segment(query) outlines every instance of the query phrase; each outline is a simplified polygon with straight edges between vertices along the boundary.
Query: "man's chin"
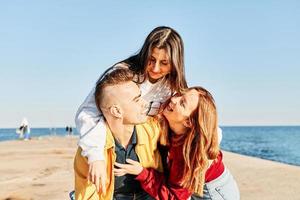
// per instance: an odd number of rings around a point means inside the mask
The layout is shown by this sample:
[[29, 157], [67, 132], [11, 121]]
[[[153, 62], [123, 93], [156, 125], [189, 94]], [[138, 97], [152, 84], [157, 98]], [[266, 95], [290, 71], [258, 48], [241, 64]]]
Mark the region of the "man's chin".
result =
[[148, 118], [148, 116], [144, 116], [138, 119], [136, 124], [142, 124], [147, 122]]

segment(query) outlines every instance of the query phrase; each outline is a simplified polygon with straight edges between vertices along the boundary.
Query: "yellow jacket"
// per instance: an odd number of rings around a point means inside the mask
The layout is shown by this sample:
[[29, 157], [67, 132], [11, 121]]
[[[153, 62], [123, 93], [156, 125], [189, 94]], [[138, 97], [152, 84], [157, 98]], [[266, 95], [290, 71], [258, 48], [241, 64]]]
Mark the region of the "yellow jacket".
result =
[[[88, 182], [87, 177], [88, 171], [89, 169], [87, 159], [86, 157], [81, 156], [81, 148], [79, 147], [76, 154], [74, 162], [75, 180], [75, 200], [84, 200], [88, 199], [97, 200], [111, 200], [113, 196], [114, 188], [114, 176], [113, 172], [114, 164], [116, 159], [114, 138], [109, 128], [107, 128], [106, 135], [106, 142], [104, 150], [104, 154], [106, 162], [107, 167], [106, 171], [107, 175], [106, 188], [107, 188], [105, 196], [100, 192], [98, 193], [95, 185], [90, 182]], [[136, 125], [137, 143], [135, 150], [142, 166], [146, 168], [153, 168], [162, 171], [162, 165], [161, 158], [159, 152], [157, 148], [157, 143], [159, 139], [160, 135], [160, 131], [158, 122], [151, 117], [145, 124]]]

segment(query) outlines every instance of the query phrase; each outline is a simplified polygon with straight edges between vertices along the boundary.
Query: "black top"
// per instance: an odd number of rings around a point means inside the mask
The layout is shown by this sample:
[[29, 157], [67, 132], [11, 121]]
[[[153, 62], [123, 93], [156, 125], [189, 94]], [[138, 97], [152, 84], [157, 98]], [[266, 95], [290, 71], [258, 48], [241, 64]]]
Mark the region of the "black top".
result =
[[[138, 157], [135, 151], [135, 147], [137, 143], [137, 139], [136, 130], [135, 127], [130, 141], [126, 149], [120, 144], [119, 144], [117, 140], [115, 140], [115, 144], [116, 162], [124, 164], [126, 164], [126, 159], [130, 158], [131, 159], [137, 161], [139, 161]], [[135, 180], [136, 175], [132, 175], [126, 174], [126, 175], [119, 177], [115, 176], [115, 177], [114, 193], [121, 193], [125, 194], [138, 192], [142, 191], [139, 181]]]

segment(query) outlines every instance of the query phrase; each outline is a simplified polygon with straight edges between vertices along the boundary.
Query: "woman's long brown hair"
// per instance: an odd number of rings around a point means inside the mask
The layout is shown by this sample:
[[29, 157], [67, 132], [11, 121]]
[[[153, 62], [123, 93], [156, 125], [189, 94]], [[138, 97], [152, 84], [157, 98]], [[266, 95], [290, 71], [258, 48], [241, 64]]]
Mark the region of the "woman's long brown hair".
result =
[[181, 183], [184, 188], [187, 188], [191, 191], [200, 195], [203, 195], [203, 189], [205, 181], [205, 174], [207, 169], [209, 165], [209, 161], [217, 158], [219, 151], [218, 135], [217, 130], [218, 125], [217, 118], [217, 112], [214, 100], [211, 94], [205, 89], [201, 87], [194, 87], [187, 89], [190, 90], [195, 89], [199, 95], [199, 100], [197, 108], [191, 115], [190, 118], [192, 126], [188, 132], [184, 141], [183, 150], [183, 154], [185, 162], [182, 183]]
[[[121, 61], [127, 64], [131, 70], [138, 74], [147, 74], [146, 69], [148, 65], [151, 54], [154, 48], [162, 49], [166, 50], [170, 58], [171, 66], [172, 66], [171, 71], [166, 77], [171, 87], [172, 93], [176, 91], [178, 92], [182, 90], [187, 88], [187, 83], [185, 77], [184, 54], [184, 46], [183, 41], [181, 37], [175, 30], [170, 27], [164, 26], [159, 26], [152, 30], [149, 34], [145, 40], [141, 49], [136, 55], [132, 56], [125, 60]], [[139, 82], [144, 81], [143, 79]]]

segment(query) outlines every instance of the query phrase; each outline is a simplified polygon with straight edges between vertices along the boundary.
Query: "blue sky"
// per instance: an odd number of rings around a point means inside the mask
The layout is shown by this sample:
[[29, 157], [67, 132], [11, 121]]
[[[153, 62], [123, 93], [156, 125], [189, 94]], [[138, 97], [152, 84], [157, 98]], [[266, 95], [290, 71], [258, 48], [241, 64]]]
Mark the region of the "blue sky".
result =
[[77, 109], [89, 92], [99, 76], [106, 68], [138, 51], [148, 33], [157, 26], [162, 25], [170, 26], [177, 30], [183, 38], [185, 46], [185, 54], [186, 74], [189, 85], [202, 85], [213, 93], [217, 103], [220, 125], [300, 125], [300, 60], [300, 5], [299, 1], [148, 1], [82, 1], [61, 0], [37, 1], [0, 1], [0, 103], [0, 127], [17, 127], [25, 115], [32, 127], [56, 127], [74, 124], [74, 116]]

